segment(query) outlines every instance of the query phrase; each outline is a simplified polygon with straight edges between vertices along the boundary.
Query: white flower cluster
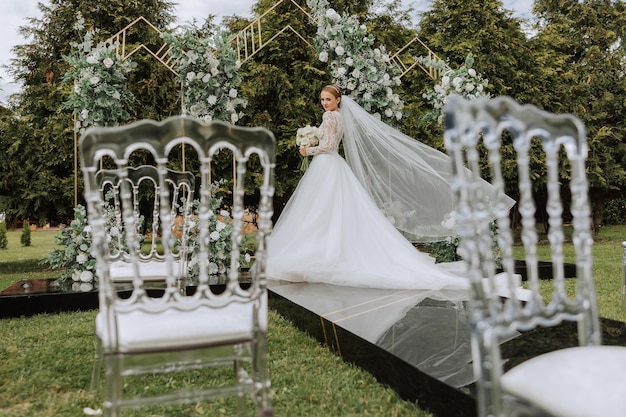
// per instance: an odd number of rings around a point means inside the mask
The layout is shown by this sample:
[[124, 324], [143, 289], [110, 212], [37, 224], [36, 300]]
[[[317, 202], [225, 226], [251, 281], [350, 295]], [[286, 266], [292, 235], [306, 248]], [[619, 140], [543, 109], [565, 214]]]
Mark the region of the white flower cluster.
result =
[[[477, 98], [483, 96], [487, 97], [490, 95], [484, 90], [488, 85], [488, 81], [478, 74], [472, 67], [474, 60], [473, 56], [470, 52], [466, 58], [464, 65], [456, 70], [447, 69], [442, 72], [441, 81], [423, 95], [434, 108], [427, 113], [426, 118], [436, 120], [440, 125], [443, 121], [443, 111], [450, 95], [459, 95], [469, 99]], [[443, 62], [434, 62], [422, 60], [422, 64], [435, 68], [441, 68]]]
[[374, 47], [375, 39], [368, 31], [366, 26], [359, 22], [358, 18], [352, 15], [342, 16], [330, 7], [327, 0], [307, 0], [307, 4], [311, 9], [317, 21], [316, 47], [319, 53], [320, 61], [329, 63], [332, 81], [343, 89], [345, 94], [350, 95], [367, 111], [385, 119], [398, 120], [402, 117], [404, 103], [392, 89], [400, 84], [399, 71], [396, 66], [392, 64], [384, 46]]
[[238, 94], [237, 85], [240, 79], [238, 72], [240, 65], [236, 52], [232, 47], [229, 40], [229, 32], [219, 30], [212, 36], [197, 37], [198, 29], [189, 28], [184, 31], [180, 37], [172, 34], [163, 34], [164, 40], [173, 48], [170, 53], [177, 61], [178, 80], [183, 86], [183, 112], [206, 122], [216, 119], [236, 124], [244, 114], [239, 110], [247, 105], [247, 101]]
[[[74, 217], [69, 226], [61, 229], [61, 234], [55, 237], [56, 244], [65, 247], [61, 249], [56, 249], [49, 252], [45, 261], [53, 268], [65, 268], [61, 274], [60, 281], [64, 281], [70, 279], [76, 283], [72, 288], [86, 290], [83, 284], [93, 282], [97, 280], [95, 275], [96, 261], [91, 253], [92, 245], [92, 234], [91, 227], [88, 223], [86, 208], [79, 204], [74, 210]], [[125, 236], [120, 236], [121, 232], [118, 226], [119, 219], [113, 205], [108, 202], [112, 197], [108, 192], [103, 207], [107, 245], [110, 252], [114, 254], [120, 251], [128, 252]], [[139, 242], [144, 241], [141, 233], [144, 223], [144, 217], [137, 214], [135, 224]]]
[[318, 128], [309, 125], [298, 129], [296, 135], [296, 144], [300, 147], [298, 148], [303, 148], [312, 146], [316, 146], [319, 142], [318, 133]]
[[[126, 76], [134, 66], [131, 60], [122, 60], [116, 53], [118, 45], [102, 42], [94, 45], [94, 37], [98, 31], [91, 29], [85, 33], [82, 43], [72, 43], [72, 52], [63, 58], [71, 66], [64, 78], [66, 82], [74, 84], [67, 101], [63, 103], [62, 109], [70, 109], [76, 112], [77, 118], [75, 125], [75, 130], [82, 133], [86, 129], [93, 125], [102, 126], [116, 125], [131, 118], [125, 106], [133, 102], [134, 98], [125, 86]], [[84, 20], [79, 12], [74, 29], [83, 30]]]
[[[222, 208], [222, 199], [215, 196], [222, 182], [216, 182], [211, 185], [211, 197], [209, 205], [209, 236], [207, 249], [209, 254], [207, 275], [226, 275], [231, 263], [232, 234], [233, 230], [231, 214]], [[200, 249], [199, 230], [198, 226], [199, 200], [193, 202], [195, 216], [195, 220], [188, 224], [190, 234], [188, 242], [188, 247], [191, 254], [190, 260], [188, 266], [188, 275], [191, 279], [199, 277], [200, 266], [199, 259]], [[244, 253], [240, 256], [238, 268], [241, 263], [249, 263], [251, 258], [249, 253]]]

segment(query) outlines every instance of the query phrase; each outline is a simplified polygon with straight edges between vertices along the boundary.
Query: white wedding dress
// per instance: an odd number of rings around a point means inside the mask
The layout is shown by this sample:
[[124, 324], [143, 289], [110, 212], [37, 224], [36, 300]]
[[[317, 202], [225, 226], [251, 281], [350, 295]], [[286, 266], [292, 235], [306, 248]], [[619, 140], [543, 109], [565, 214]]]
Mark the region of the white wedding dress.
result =
[[325, 112], [318, 134], [320, 141], [319, 146], [309, 149], [309, 154], [315, 155], [277, 222], [268, 240], [267, 275], [269, 279], [293, 282], [326, 283], [345, 286], [394, 289], [443, 290], [468, 290], [469, 280], [436, 263], [434, 258], [417, 250], [392, 224], [379, 208], [343, 158], [337, 152], [343, 136], [344, 119], [339, 111]]

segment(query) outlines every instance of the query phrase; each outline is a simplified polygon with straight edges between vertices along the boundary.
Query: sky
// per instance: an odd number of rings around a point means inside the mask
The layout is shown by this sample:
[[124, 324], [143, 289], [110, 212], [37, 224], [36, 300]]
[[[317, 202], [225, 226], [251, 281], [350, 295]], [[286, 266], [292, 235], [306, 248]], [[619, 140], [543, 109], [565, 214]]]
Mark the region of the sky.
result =
[[[6, 70], [5, 66], [10, 64], [13, 54], [11, 50], [14, 46], [28, 43], [18, 32], [19, 27], [28, 24], [27, 18], [40, 18], [41, 14], [37, 6], [38, 2], [49, 4], [48, 0], [1, 0], [0, 5], [0, 104], [6, 104], [8, 96], [19, 91], [19, 85], [15, 84]], [[174, 0], [177, 4], [175, 12], [179, 24], [191, 21], [194, 17], [201, 23], [203, 18], [209, 14], [217, 15], [215, 22], [220, 22], [221, 17], [235, 15], [245, 17], [251, 16], [251, 9], [256, 0]], [[506, 9], [513, 10], [516, 16], [529, 18], [533, 0], [503, 0]], [[404, 4], [412, 6], [417, 12], [429, 10], [431, 0], [403, 0]], [[305, 0], [299, 0], [299, 4], [305, 4]]]

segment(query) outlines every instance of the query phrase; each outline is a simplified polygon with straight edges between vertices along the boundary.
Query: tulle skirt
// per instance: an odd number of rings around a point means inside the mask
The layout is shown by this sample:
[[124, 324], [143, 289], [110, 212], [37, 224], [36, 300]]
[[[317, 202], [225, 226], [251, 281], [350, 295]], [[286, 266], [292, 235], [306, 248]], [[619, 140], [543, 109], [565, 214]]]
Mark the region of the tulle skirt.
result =
[[336, 153], [316, 155], [284, 209], [269, 238], [268, 249], [267, 275], [269, 279], [298, 282], [327, 283], [346, 286], [376, 288], [434, 290], [466, 290], [469, 286], [468, 280], [436, 264], [433, 257], [419, 251], [397, 231], [375, 204], [342, 157]]

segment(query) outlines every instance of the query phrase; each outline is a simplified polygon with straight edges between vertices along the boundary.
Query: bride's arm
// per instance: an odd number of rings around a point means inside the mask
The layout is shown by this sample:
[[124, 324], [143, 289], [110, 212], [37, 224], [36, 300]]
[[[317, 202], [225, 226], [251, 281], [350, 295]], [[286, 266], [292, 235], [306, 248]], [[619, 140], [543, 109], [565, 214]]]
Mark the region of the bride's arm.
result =
[[306, 148], [306, 153], [308, 156], [312, 156], [324, 153], [329, 153], [333, 151], [336, 138], [337, 135], [338, 119], [339, 114], [335, 112], [325, 112], [323, 116], [323, 121], [319, 128], [318, 138], [319, 136], [319, 145], [317, 146]]

